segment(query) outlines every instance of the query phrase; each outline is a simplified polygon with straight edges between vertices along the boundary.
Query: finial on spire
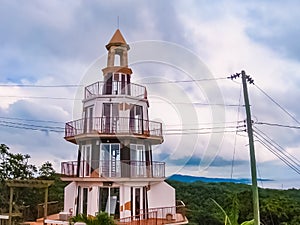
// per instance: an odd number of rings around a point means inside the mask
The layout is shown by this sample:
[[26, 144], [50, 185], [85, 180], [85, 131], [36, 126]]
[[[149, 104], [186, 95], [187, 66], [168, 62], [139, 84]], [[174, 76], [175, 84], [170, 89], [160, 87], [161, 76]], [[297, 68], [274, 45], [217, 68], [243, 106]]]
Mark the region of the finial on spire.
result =
[[119, 16], [117, 16], [117, 27], [119, 30]]

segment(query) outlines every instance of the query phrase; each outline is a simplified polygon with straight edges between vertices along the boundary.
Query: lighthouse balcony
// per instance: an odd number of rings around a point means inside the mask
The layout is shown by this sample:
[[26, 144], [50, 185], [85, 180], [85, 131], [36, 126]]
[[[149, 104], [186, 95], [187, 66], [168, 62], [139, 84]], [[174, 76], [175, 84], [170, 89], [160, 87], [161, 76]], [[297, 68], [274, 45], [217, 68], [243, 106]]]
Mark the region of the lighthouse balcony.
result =
[[146, 87], [138, 84], [131, 83], [127, 83], [120, 81], [116, 81], [106, 82], [100, 81], [85, 87], [85, 100], [95, 97], [105, 95], [122, 95], [134, 97], [143, 99], [147, 99], [147, 94]]
[[144, 161], [124, 160], [92, 160], [88, 161], [84, 160], [82, 161], [70, 161], [61, 163], [61, 175], [69, 177], [92, 178], [154, 178], [165, 178], [165, 162], [148, 162]]
[[140, 119], [129, 117], [95, 117], [91, 118], [86, 118], [73, 121], [66, 123], [65, 128], [65, 139], [76, 144], [76, 140], [87, 138], [103, 137], [104, 138], [137, 138], [148, 139], [154, 144], [159, 144], [163, 142], [162, 129], [162, 123], [158, 122]]

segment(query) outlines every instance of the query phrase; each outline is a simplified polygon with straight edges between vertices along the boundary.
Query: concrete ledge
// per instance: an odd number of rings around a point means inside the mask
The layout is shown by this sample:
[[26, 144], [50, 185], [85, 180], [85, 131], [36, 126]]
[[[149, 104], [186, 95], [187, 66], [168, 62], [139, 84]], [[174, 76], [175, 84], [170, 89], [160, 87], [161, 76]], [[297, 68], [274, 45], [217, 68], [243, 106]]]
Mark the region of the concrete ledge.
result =
[[46, 219], [45, 222], [47, 224], [56, 224], [63, 225], [67, 225], [70, 223], [67, 221], [53, 220]]
[[7, 215], [0, 215], [0, 219], [7, 220], [9, 219], [9, 216]]

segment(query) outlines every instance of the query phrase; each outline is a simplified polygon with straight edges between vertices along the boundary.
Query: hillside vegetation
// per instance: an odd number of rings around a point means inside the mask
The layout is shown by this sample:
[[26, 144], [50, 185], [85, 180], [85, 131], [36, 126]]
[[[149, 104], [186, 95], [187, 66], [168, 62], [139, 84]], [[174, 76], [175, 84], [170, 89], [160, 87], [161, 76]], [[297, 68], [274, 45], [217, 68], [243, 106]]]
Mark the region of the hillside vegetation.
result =
[[[253, 220], [252, 203], [252, 197], [251, 186], [245, 184], [225, 183], [206, 183], [198, 181], [191, 183], [187, 183], [168, 180], [167, 182], [175, 188], [176, 190], [177, 199], [183, 200], [187, 207], [187, 214], [190, 224], [209, 225], [220, 225], [224, 224], [224, 215], [222, 212], [213, 201], [212, 198], [221, 206], [236, 224], [240, 224], [245, 221]], [[261, 222], [266, 225], [300, 225], [300, 190], [295, 189], [285, 190], [263, 189], [259, 189], [260, 205], [260, 212]]]

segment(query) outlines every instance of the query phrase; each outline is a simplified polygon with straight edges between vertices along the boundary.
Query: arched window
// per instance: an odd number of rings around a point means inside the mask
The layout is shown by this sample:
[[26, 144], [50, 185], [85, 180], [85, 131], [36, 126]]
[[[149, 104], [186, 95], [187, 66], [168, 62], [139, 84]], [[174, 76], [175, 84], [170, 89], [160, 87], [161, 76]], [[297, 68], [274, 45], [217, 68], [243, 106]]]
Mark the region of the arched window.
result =
[[120, 54], [116, 53], [114, 57], [115, 57], [114, 60], [114, 66], [121, 66], [121, 58]]

